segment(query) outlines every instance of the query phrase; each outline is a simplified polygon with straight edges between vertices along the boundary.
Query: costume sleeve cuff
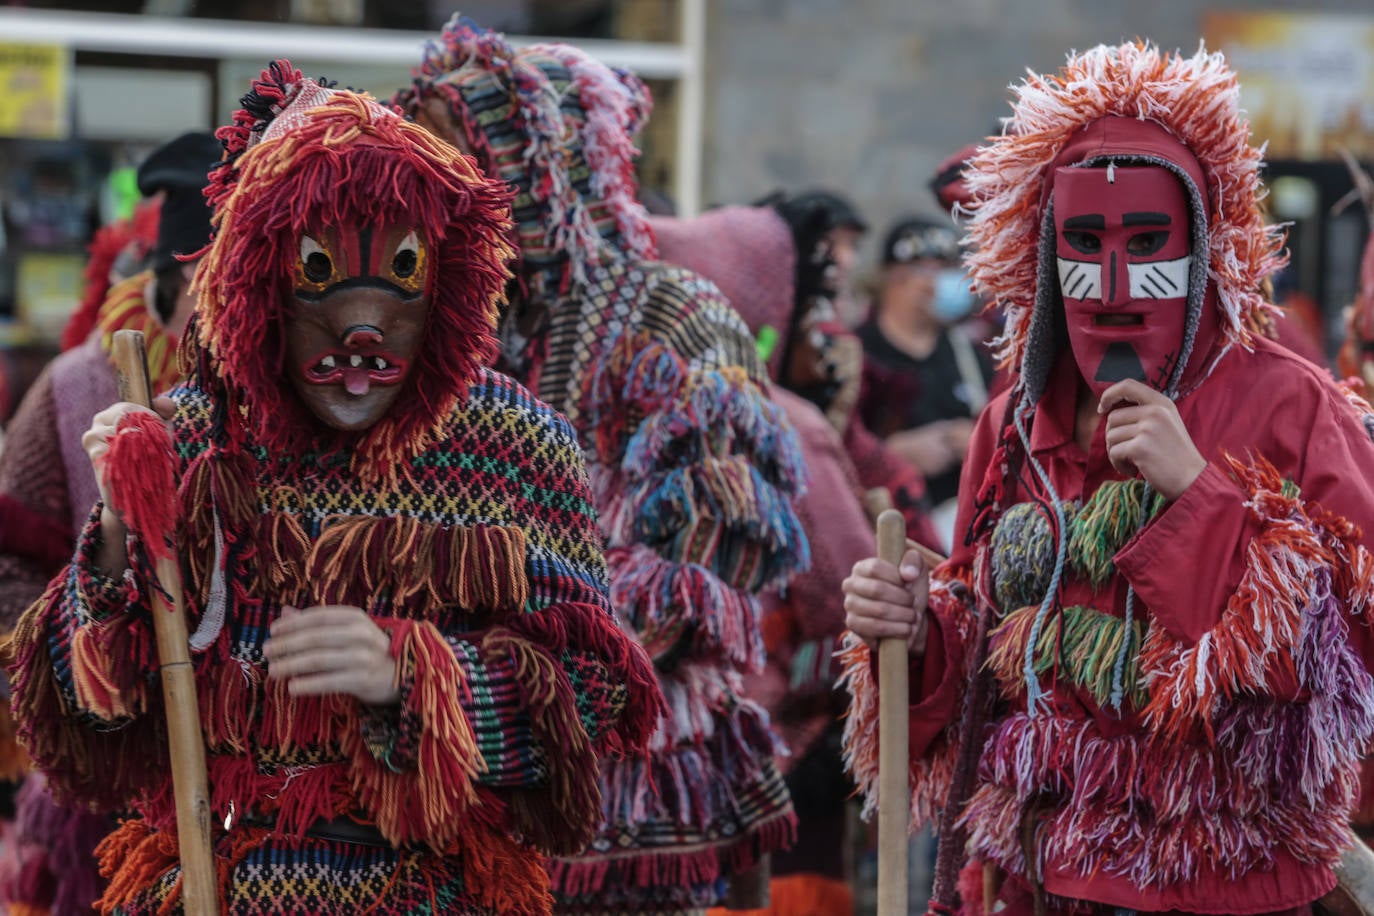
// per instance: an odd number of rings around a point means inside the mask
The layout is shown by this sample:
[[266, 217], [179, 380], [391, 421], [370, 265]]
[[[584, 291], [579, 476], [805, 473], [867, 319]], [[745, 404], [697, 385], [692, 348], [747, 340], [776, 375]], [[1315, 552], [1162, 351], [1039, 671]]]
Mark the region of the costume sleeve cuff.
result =
[[79, 537], [71, 574], [80, 606], [92, 621], [102, 622], [127, 611], [137, 602], [138, 593], [132, 569], [126, 569], [120, 577], [109, 577], [96, 565], [96, 559], [103, 545], [103, 535], [100, 521], [104, 504], [97, 502]]
[[[926, 656], [912, 661], [909, 745], [912, 789], [911, 810], [913, 830], [932, 821], [943, 808], [953, 771], [953, 757], [957, 742], [950, 741], [948, 729], [962, 700], [967, 610], [945, 584], [937, 581], [938, 590], [933, 592]], [[864, 816], [870, 817], [878, 807], [878, 683], [876, 661], [867, 646], [852, 633], [846, 633], [840, 658], [844, 670], [840, 683], [851, 695], [843, 736], [845, 765], [865, 799]]]
[[[476, 798], [476, 781], [482, 765], [475, 738], [462, 710], [467, 682], [454, 654], [441, 633], [431, 623], [401, 619], [377, 620], [390, 634], [403, 698], [399, 706], [388, 711], [376, 746], [364, 735], [375, 726], [364, 713], [358, 727], [345, 735], [344, 750], [350, 760], [350, 776], [363, 809], [372, 816], [379, 830], [393, 843], [427, 845], [436, 849], [446, 849], [468, 832], [471, 806]], [[395, 756], [403, 753], [407, 734], [414, 736], [413, 767], [406, 767]], [[387, 738], [394, 737], [390, 762], [386, 758]], [[396, 729], [390, 737], [386, 732], [387, 724]]]
[[961, 691], [964, 648], [959, 630], [946, 610], [932, 606], [929, 613], [929, 625], [925, 656], [913, 660], [910, 674], [911, 696], [909, 744], [911, 757], [918, 758], [926, 754], [954, 715]]
[[360, 729], [365, 744], [373, 759], [393, 773], [409, 772], [415, 770], [418, 760], [418, 745], [422, 724], [410, 701], [414, 688], [414, 677], [403, 676], [399, 685], [401, 697], [397, 704], [385, 706], [363, 705], [360, 717]]
[[[1173, 634], [1194, 641], [1218, 622], [1226, 600], [1236, 587], [1243, 564], [1243, 550], [1255, 528], [1247, 512], [1243, 490], [1213, 461], [1179, 498], [1168, 504], [1114, 557], [1115, 565], [1157, 619]], [[1200, 586], [1199, 577], [1181, 572], [1189, 570], [1206, 570], [1207, 587]]]

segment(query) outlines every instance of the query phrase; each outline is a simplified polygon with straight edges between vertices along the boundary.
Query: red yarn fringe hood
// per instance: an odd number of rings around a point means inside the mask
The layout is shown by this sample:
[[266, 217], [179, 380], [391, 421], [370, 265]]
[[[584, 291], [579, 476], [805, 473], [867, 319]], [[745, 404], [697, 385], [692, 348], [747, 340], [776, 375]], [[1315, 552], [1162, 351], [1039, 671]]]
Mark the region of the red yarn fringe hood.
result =
[[[242, 443], [245, 433], [272, 452], [352, 450], [355, 471], [382, 475], [422, 451], [496, 348], [494, 328], [514, 252], [508, 243], [510, 196], [501, 183], [484, 177], [463, 154], [366, 94], [341, 90], [323, 91], [283, 59], [262, 72], [231, 125], [217, 131], [226, 148], [225, 161], [212, 172], [206, 194], [214, 209], [215, 234], [194, 279], [200, 297], [194, 329], [185, 334], [195, 380], [223, 405], [221, 424], [231, 443]], [[284, 380], [284, 314], [290, 295], [289, 273], [302, 231], [317, 225], [359, 225], [403, 220], [417, 226], [428, 238], [436, 270], [423, 347], [390, 415], [362, 433], [346, 434], [326, 428], [301, 404]]]
[[1007, 323], [997, 349], [1004, 365], [1020, 368], [1025, 353], [1037, 283], [1043, 191], [1057, 157], [1080, 129], [1101, 117], [1116, 116], [1153, 121], [1174, 135], [1196, 158], [1202, 169], [1209, 222], [1208, 280], [1214, 287], [1221, 336], [1246, 345], [1254, 327], [1266, 326], [1272, 306], [1265, 301], [1260, 282], [1284, 263], [1281, 229], [1265, 223], [1259, 204], [1261, 151], [1251, 146], [1249, 123], [1240, 116], [1238, 80], [1221, 55], [1200, 49], [1192, 58], [1162, 53], [1150, 43], [1134, 42], [1115, 47], [1099, 46], [1071, 57], [1056, 75], [1031, 75], [1014, 90], [1013, 114], [1001, 135], [977, 151], [964, 177], [973, 199], [966, 261], [976, 287], [1006, 313]]

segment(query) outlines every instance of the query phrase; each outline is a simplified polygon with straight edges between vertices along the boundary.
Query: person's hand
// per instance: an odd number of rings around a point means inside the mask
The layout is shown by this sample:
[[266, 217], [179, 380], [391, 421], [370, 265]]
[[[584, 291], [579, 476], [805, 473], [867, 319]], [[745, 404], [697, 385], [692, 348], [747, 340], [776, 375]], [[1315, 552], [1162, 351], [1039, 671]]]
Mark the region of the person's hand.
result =
[[263, 650], [268, 663], [268, 678], [286, 681], [291, 696], [350, 694], [369, 705], [382, 706], [399, 703], [400, 693], [396, 686], [397, 666], [390, 653], [390, 637], [360, 607], [329, 605], [305, 609], [283, 608], [281, 616], [272, 623]]
[[970, 441], [975, 424], [973, 419], [966, 417], [954, 417], [943, 422], [946, 443], [956, 458], [956, 462], [962, 462], [967, 453]]
[[877, 558], [871, 558], [859, 561], [842, 584], [847, 627], [874, 649], [882, 638], [900, 638], [906, 641], [910, 652], [919, 656], [924, 654], [928, 622], [929, 570], [918, 551], [908, 549], [899, 567]]
[[1107, 416], [1105, 438], [1109, 460], [1120, 473], [1131, 475], [1138, 474], [1168, 500], [1176, 500], [1206, 468], [1207, 462], [1195, 446], [1182, 421], [1175, 404], [1163, 394], [1136, 380], [1128, 379], [1112, 384], [1099, 399], [1098, 413]]
[[175, 404], [169, 397], [154, 398], [153, 411], [131, 402], [119, 402], [97, 413], [92, 420], [90, 427], [83, 433], [81, 441], [95, 472], [99, 494], [103, 503], [108, 507], [109, 503], [106, 476], [104, 472], [103, 461], [109, 449], [109, 441], [115, 434], [122, 419], [128, 414], [141, 411], [155, 413], [165, 422], [169, 422], [175, 411]]
[[894, 452], [927, 476], [935, 476], [953, 466], [959, 459], [946, 432], [947, 421], [937, 421], [892, 434], [884, 441]]

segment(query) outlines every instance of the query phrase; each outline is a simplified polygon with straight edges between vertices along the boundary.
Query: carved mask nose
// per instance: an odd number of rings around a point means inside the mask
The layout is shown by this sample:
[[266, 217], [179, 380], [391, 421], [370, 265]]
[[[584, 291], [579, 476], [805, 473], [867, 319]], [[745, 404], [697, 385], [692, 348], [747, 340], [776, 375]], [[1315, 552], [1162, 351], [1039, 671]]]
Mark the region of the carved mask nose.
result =
[[355, 325], [346, 329], [343, 334], [343, 343], [346, 348], [353, 349], [358, 349], [370, 346], [376, 346], [382, 342], [383, 335], [379, 328], [369, 325]]

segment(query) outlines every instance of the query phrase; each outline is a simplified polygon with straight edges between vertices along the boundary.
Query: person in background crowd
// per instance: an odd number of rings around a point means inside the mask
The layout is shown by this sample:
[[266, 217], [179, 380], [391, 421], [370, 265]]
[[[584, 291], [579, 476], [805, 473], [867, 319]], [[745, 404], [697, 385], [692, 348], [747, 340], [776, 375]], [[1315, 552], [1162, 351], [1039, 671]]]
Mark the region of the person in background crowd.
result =
[[20, 613], [39, 596], [49, 579], [69, 560], [71, 547], [97, 497], [96, 482], [79, 440], [96, 412], [118, 399], [110, 346], [115, 330], [132, 329], [144, 332], [155, 390], [167, 390], [177, 379], [176, 351], [179, 336], [195, 306], [189, 287], [196, 263], [177, 258], [203, 248], [210, 235], [210, 212], [202, 194], [208, 171], [221, 155], [221, 144], [209, 133], [187, 133], [152, 151], [138, 170], [139, 190], [152, 205], [141, 209], [132, 225], [104, 230], [93, 241], [85, 295], [62, 333], [63, 353], [47, 367], [8, 427], [13, 443], [0, 460], [0, 629], [11, 630]]
[[1355, 188], [1352, 193], [1360, 200], [1365, 208], [1370, 228], [1370, 235], [1361, 258], [1356, 297], [1345, 311], [1346, 335], [1338, 356], [1338, 368], [1342, 377], [1352, 380], [1360, 386], [1360, 393], [1367, 398], [1374, 394], [1374, 180], [1353, 161], [1348, 162]]
[[607, 540], [612, 597], [624, 623], [652, 657], [670, 712], [655, 735], [650, 758], [607, 761], [601, 767], [602, 830], [591, 846], [549, 861], [561, 913], [697, 913], [720, 900], [733, 876], [750, 874], [761, 857], [790, 845], [796, 823], [763, 709], [743, 697], [741, 674], [764, 661], [757, 594], [780, 585], [806, 564], [809, 549], [794, 507], [805, 474], [794, 432], [768, 396], [768, 378], [747, 328], [714, 285], [699, 275], [658, 262], [646, 212], [636, 200], [633, 138], [648, 115], [648, 89], [632, 74], [611, 70], [570, 46], [552, 43], [514, 50], [503, 37], [455, 16], [426, 54], [412, 86], [396, 99], [417, 121], [474, 156], [487, 174], [512, 184], [519, 251], [511, 304], [501, 328], [502, 366], [567, 415], [578, 432], [592, 471], [593, 499]]
[[[1352, 158], [1346, 158], [1354, 186], [1352, 197], [1363, 204], [1369, 221], [1370, 233], [1362, 254], [1354, 301], [1345, 310], [1346, 335], [1337, 356], [1337, 366], [1343, 385], [1365, 400], [1374, 397], [1374, 181]], [[1374, 841], [1374, 759], [1367, 757], [1360, 770], [1359, 803], [1352, 817], [1352, 827], [1366, 843]], [[1367, 427], [1374, 436], [1374, 423], [1367, 423]]]
[[[833, 656], [845, 625], [840, 584], [852, 565], [875, 550], [872, 524], [865, 510], [864, 491], [840, 433], [850, 418], [834, 413], [834, 394], [858, 379], [859, 361], [840, 354], [834, 344], [845, 339], [834, 327], [828, 300], [793, 295], [798, 258], [793, 229], [772, 206], [728, 206], [691, 220], [652, 218], [661, 260], [700, 271], [718, 285], [756, 336], [774, 383], [771, 393], [798, 432], [810, 480], [808, 491], [798, 504], [798, 513], [812, 549], [810, 569], [764, 597], [763, 630], [768, 659], [762, 671], [746, 679], [746, 694], [764, 705], [790, 752], [779, 761], [800, 819], [796, 846], [773, 856], [769, 908], [747, 911], [760, 916], [845, 916], [854, 910], [839, 839], [846, 834], [846, 805], [854, 787], [844, 774], [839, 752], [839, 715], [843, 710], [842, 695], [834, 689], [838, 671]], [[820, 305], [822, 312], [796, 319], [795, 310], [810, 311]]]
[[[856, 327], [862, 319], [861, 305], [855, 294], [855, 283], [860, 244], [869, 227], [851, 201], [836, 192], [823, 189], [811, 189], [793, 194], [778, 190], [758, 201], [756, 205], [771, 207], [777, 211], [791, 229], [799, 256], [796, 267], [795, 294], [801, 298], [814, 298], [821, 294], [828, 299], [832, 314], [831, 318], [846, 327]], [[794, 314], [794, 320], [801, 320], [805, 314]]]
[[965, 178], [969, 162], [978, 151], [978, 144], [967, 144], [945, 158], [936, 168], [935, 173], [928, 185], [938, 204], [957, 221], [968, 212], [966, 208], [971, 202], [972, 198]]
[[[810, 191], [791, 196], [778, 191], [760, 204], [776, 211], [791, 231], [793, 246], [792, 309], [784, 316], [774, 315], [753, 329], [759, 337], [760, 348], [779, 384], [816, 405], [840, 435], [863, 491], [883, 505], [890, 504], [905, 515], [910, 536], [938, 550], [941, 545], [930, 520], [925, 480], [917, 469], [882, 443], [865, 425], [856, 410], [863, 381], [863, 348], [850, 325], [841, 320], [836, 303], [850, 297], [856, 247], [865, 223], [847, 200], [830, 192]], [[692, 264], [709, 265], [699, 254], [687, 254]]]
[[899, 221], [888, 233], [882, 249], [882, 277], [872, 316], [857, 332], [864, 351], [864, 384], [859, 406], [859, 417], [896, 453], [924, 474], [943, 553], [948, 551], [952, 540], [955, 497], [974, 419], [987, 401], [992, 374], [990, 358], [958, 327], [979, 304], [959, 263], [958, 235], [952, 221], [912, 217]]

